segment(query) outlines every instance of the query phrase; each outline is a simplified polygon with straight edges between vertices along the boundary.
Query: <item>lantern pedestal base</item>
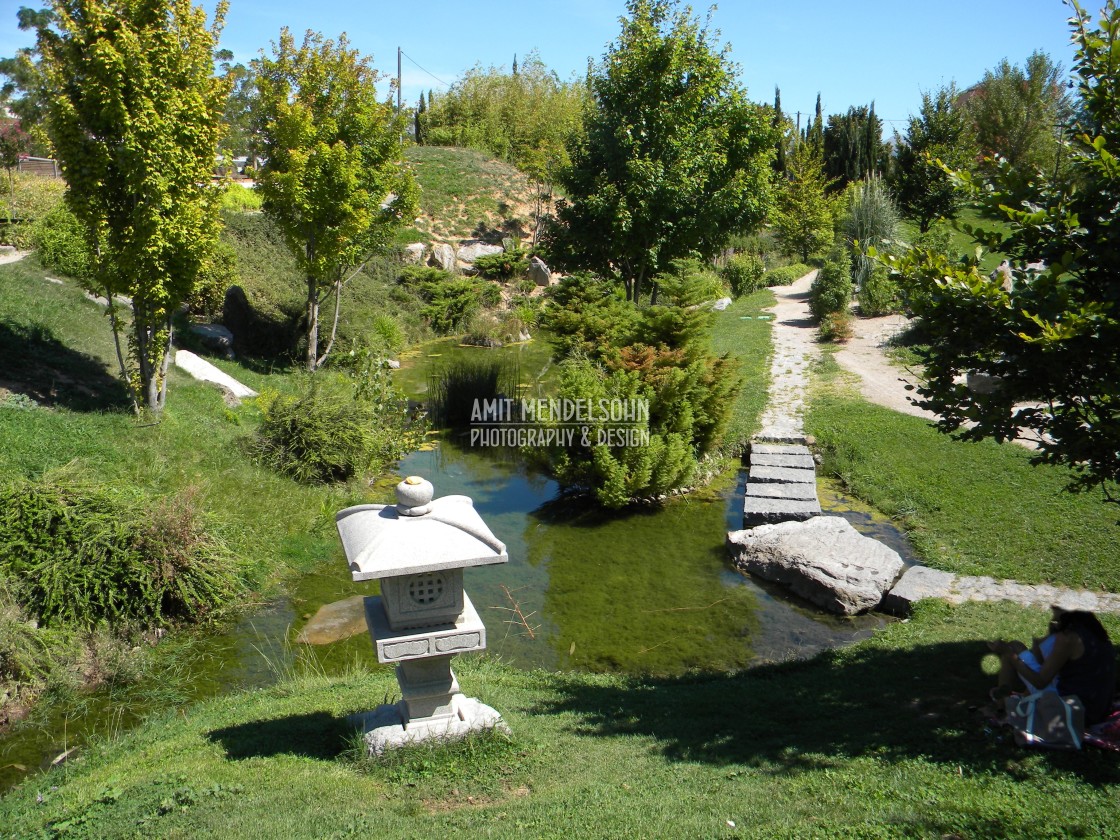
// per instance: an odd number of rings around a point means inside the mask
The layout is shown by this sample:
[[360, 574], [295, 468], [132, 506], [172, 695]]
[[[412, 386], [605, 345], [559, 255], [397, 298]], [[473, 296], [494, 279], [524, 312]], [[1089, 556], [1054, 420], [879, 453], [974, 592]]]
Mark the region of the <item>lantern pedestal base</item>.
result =
[[406, 703], [383, 705], [369, 712], [352, 716], [350, 720], [365, 732], [364, 738], [371, 756], [381, 755], [387, 750], [424, 742], [445, 743], [461, 739], [472, 733], [496, 729], [509, 734], [509, 729], [497, 711], [475, 699], [456, 694], [453, 698], [453, 713], [427, 718], [408, 719]]

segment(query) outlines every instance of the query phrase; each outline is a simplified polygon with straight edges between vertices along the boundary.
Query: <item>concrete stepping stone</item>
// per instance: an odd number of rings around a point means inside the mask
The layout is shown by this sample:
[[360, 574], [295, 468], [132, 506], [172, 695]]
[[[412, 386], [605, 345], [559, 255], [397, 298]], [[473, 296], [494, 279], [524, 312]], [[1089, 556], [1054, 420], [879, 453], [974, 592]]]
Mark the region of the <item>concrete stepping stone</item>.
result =
[[795, 455], [757, 454], [752, 452], [750, 456], [750, 466], [786, 467], [802, 469], [810, 469], [815, 470], [815, 463], [811, 455]]
[[810, 501], [816, 501], [818, 498], [815, 484], [803, 483], [785, 483], [760, 482], [756, 483], [747, 483], [744, 494], [748, 497]]
[[801, 445], [780, 444], [768, 443], [752, 443], [750, 449], [751, 455], [806, 455], [811, 456], [811, 452], [807, 446]]
[[821, 508], [818, 499], [806, 500], [747, 496], [744, 503], [744, 525], [749, 528], [760, 525], [796, 521], [801, 522], [821, 514]]
[[749, 482], [803, 483], [810, 483], [815, 485], [816, 476], [815, 469], [809, 469], [769, 466], [752, 466], [749, 471]]

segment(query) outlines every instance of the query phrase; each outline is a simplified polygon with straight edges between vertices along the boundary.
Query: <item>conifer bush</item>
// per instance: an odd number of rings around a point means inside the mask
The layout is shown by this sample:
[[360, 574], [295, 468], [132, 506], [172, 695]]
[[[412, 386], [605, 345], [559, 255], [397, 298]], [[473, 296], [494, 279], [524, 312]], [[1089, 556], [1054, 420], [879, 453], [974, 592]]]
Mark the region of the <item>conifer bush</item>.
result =
[[35, 481], [21, 480], [0, 489], [0, 575], [15, 582], [23, 608], [44, 624], [91, 628], [102, 622], [117, 625], [137, 623], [146, 627], [200, 621], [220, 613], [242, 590], [235, 558], [222, 539], [210, 530], [190, 491], [154, 502], [136, 493], [86, 485], [65, 473]]
[[762, 260], [758, 255], [749, 253], [739, 253], [732, 256], [720, 272], [722, 278], [729, 287], [733, 297], [738, 298], [749, 294], [762, 287], [762, 282], [765, 271], [765, 266]]
[[810, 287], [809, 298], [810, 311], [815, 321], [820, 323], [826, 315], [847, 310], [852, 298], [851, 259], [846, 249], [838, 248], [832, 252]]

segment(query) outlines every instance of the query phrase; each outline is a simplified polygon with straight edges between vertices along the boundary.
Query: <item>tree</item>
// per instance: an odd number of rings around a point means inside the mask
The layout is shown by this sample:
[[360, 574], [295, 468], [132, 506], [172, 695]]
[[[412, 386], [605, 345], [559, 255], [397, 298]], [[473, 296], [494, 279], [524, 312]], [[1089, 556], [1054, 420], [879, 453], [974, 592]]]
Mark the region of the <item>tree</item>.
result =
[[1024, 69], [1012, 64], [1005, 58], [992, 70], [985, 72], [983, 80], [965, 95], [968, 110], [972, 118], [980, 151], [986, 156], [1003, 158], [1016, 168], [1051, 172], [1056, 161], [1059, 128], [1070, 118], [1070, 105], [1063, 82], [1063, 68], [1043, 52], [1036, 51], [1027, 58]]
[[[353, 270], [387, 244], [393, 228], [416, 213], [416, 186], [401, 162], [403, 115], [395, 113], [391, 99], [378, 100], [376, 86], [379, 75], [370, 59], [351, 49], [344, 34], [337, 43], [309, 30], [299, 48], [285, 27], [271, 57], [261, 57], [258, 73], [263, 155], [267, 158], [259, 177], [263, 211], [277, 224], [306, 277], [306, 368], [312, 372], [321, 366], [330, 354], [337, 331], [342, 291]], [[326, 346], [320, 349], [319, 316], [322, 303], [333, 294], [334, 319]]]
[[708, 257], [725, 244], [730, 231], [747, 229], [763, 220], [770, 204], [770, 162], [777, 139], [764, 109], [747, 101], [726, 48], [716, 49], [710, 31], [669, 0], [630, 0], [620, 36], [591, 75], [594, 103], [586, 119], [586, 132], [569, 145], [571, 163], [559, 177], [568, 199], [559, 209], [553, 244], [566, 266], [588, 269], [622, 281], [632, 302], [640, 301], [645, 284], [677, 258], [688, 256]]
[[222, 152], [232, 157], [244, 154], [252, 158], [255, 167], [259, 148], [259, 140], [254, 123], [256, 117], [259, 99], [256, 87], [256, 73], [253, 61], [247, 66], [241, 63], [232, 64], [233, 54], [227, 50], [219, 50], [216, 55], [220, 69], [227, 79], [229, 94], [226, 101], [223, 116], [225, 131], [219, 145]]
[[423, 92], [421, 92], [417, 108], [414, 114], [414, 139], [417, 145], [424, 145], [424, 134], [423, 127], [425, 114], [427, 110], [425, 97]]
[[907, 216], [917, 222], [922, 233], [927, 232], [934, 221], [940, 218], [954, 219], [963, 199], [942, 164], [953, 170], [970, 169], [976, 156], [976, 143], [971, 123], [965, 110], [957, 105], [959, 94], [955, 85], [939, 88], [935, 95], [923, 93], [919, 115], [910, 117], [905, 138], [896, 135], [893, 167], [891, 175], [892, 185], [900, 207]]
[[30, 138], [17, 121], [7, 120], [0, 123], [0, 165], [4, 166], [8, 174], [10, 197], [8, 204], [8, 224], [12, 223], [12, 213], [15, 203], [15, 192], [13, 176], [13, 171], [17, 166], [22, 155], [27, 153], [30, 143]]
[[[1120, 87], [1114, 57], [1120, 50], [1120, 11], [1115, 0], [1107, 0], [1098, 29], [1090, 29], [1088, 16], [1076, 3], [1073, 22], [1082, 117], [1067, 151], [1075, 187], [1050, 184], [1003, 161], [983, 191], [992, 210], [1001, 207], [1012, 228], [1008, 237], [976, 231], [981, 244], [997, 247], [1011, 257], [1012, 280], [988, 279], [973, 258], [962, 264], [929, 250], [917, 250], [896, 263], [913, 309], [922, 319], [930, 347], [926, 384], [919, 389], [920, 404], [940, 414], [939, 428], [967, 439], [1028, 437], [1038, 440], [1036, 461], [1068, 465], [1075, 474], [1074, 488], [1101, 486], [1114, 502], [1120, 474], [1120, 315], [1120, 232], [1114, 209], [1120, 201]], [[978, 393], [956, 383], [969, 370], [996, 377], [992, 393]], [[1008, 197], [1022, 192], [1028, 178], [1035, 184], [1027, 201], [1017, 205]], [[1045, 261], [1042, 270], [1026, 269], [1026, 261]]]
[[823, 136], [823, 154], [825, 171], [829, 178], [834, 179], [839, 189], [845, 187], [848, 183], [881, 173], [883, 157], [883, 145], [881, 141], [882, 123], [875, 114], [873, 102], [869, 107], [850, 107], [846, 113], [830, 115]]
[[776, 86], [775, 90], [774, 113], [772, 119], [772, 126], [778, 134], [775, 159], [773, 163], [774, 171], [779, 174], [783, 174], [786, 170], [786, 147], [788, 142], [787, 133], [787, 122], [781, 109], [780, 88]]
[[802, 261], [807, 261], [811, 255], [828, 247], [833, 240], [834, 207], [828, 193], [831, 183], [824, 173], [820, 154], [811, 144], [803, 143], [796, 148], [788, 161], [786, 178], [780, 183], [775, 211], [771, 219], [776, 237], [784, 253], [801, 257]]
[[[165, 402], [173, 312], [192, 292], [199, 269], [218, 237], [217, 189], [210, 184], [227, 88], [213, 73], [213, 48], [224, 20], [225, 4], [219, 2], [212, 27], [207, 28], [205, 11], [186, 0], [56, 0], [53, 20], [37, 30], [46, 80], [48, 126], [67, 183], [66, 202], [82, 224], [95, 257], [93, 271], [96, 289], [107, 295], [122, 373], [131, 384], [136, 402], [158, 412]], [[120, 347], [121, 324], [112, 302], [114, 294], [132, 297], [129, 366]]]
[[[51, 150], [45, 127], [46, 109], [46, 97], [45, 80], [38, 47], [20, 49], [12, 58], [0, 58], [0, 75], [8, 78], [0, 88], [0, 105], [4, 105], [19, 119], [22, 129], [28, 134], [28, 152], [37, 155], [47, 155]], [[17, 14], [18, 26], [21, 31], [36, 30], [50, 26], [55, 14], [49, 9], [35, 10], [21, 6]]]
[[818, 153], [823, 154], [824, 134], [823, 113], [820, 93], [818, 92], [816, 99], [814, 117], [811, 123], [806, 126], [803, 139], [809, 145], [815, 149]]

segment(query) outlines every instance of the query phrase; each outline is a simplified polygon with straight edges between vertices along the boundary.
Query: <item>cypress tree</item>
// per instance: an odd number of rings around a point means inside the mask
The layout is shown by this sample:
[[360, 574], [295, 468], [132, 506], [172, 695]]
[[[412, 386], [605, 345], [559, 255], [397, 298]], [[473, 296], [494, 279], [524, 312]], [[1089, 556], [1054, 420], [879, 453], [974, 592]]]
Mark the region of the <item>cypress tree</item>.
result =
[[418, 106], [414, 115], [414, 133], [416, 145], [424, 145], [423, 128], [422, 116], [426, 111], [426, 104], [424, 94], [425, 93], [421, 92]]
[[780, 174], [786, 172], [786, 138], [784, 128], [784, 117], [782, 112], [780, 96], [780, 88], [776, 85], [775, 90], [774, 114], [772, 124], [778, 133], [777, 150], [773, 165], [776, 172]]

